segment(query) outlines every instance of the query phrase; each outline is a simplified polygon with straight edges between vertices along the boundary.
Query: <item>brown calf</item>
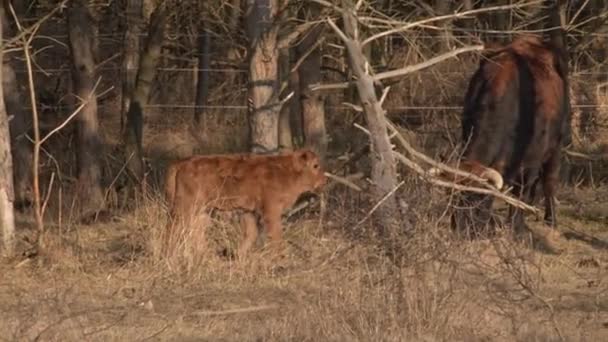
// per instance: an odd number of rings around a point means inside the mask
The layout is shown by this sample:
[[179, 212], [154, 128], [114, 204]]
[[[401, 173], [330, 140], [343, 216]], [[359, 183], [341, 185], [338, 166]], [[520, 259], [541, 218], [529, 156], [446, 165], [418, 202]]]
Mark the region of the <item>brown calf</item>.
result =
[[165, 193], [169, 206], [171, 219], [166, 236], [170, 236], [176, 219], [182, 219], [194, 214], [196, 210], [202, 207], [206, 209], [237, 210], [241, 211], [241, 223], [243, 231], [243, 240], [238, 250], [239, 256], [244, 256], [255, 242], [258, 234], [256, 215], [260, 216], [266, 228], [269, 238], [274, 242], [281, 242], [282, 236], [281, 213], [291, 207], [302, 193], [321, 189], [326, 182], [326, 178], [318, 157], [314, 152], [304, 149], [275, 155], [242, 154], [195, 156], [172, 163], [167, 170], [165, 188]]

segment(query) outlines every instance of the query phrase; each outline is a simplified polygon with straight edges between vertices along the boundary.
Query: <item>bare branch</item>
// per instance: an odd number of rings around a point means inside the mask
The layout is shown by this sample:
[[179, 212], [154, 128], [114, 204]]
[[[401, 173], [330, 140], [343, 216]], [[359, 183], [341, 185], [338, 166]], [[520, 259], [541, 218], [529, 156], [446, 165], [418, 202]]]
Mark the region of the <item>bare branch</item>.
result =
[[331, 18], [327, 18], [328, 23], [332, 28], [345, 43], [347, 43], [350, 41], [351, 41], [342, 30], [341, 31]]
[[91, 97], [95, 96], [95, 92], [101, 80], [101, 76], [96, 82], [93, 88], [91, 93], [87, 99], [81, 99], [81, 104], [74, 110], [72, 114], [67, 118], [59, 125], [51, 131], [45, 136], [37, 143], [41, 145], [49, 138], [68, 124], [90, 101]]
[[[430, 67], [447, 59], [455, 57], [463, 53], [475, 51], [479, 51], [484, 49], [484, 45], [474, 45], [453, 50], [444, 54], [432, 58], [420, 63], [395, 70], [388, 71], [377, 74], [373, 77], [374, 81], [378, 81], [390, 78], [403, 76]], [[343, 82], [339, 83], [320, 85], [312, 85], [311, 90], [315, 91], [319, 90], [340, 89], [347, 89], [353, 82]]]
[[484, 49], [484, 45], [475, 45], [456, 49], [438, 56], [436, 56], [423, 62], [413, 65], [405, 67], [401, 69], [384, 72], [378, 74], [374, 77], [375, 81], [379, 81], [385, 79], [407, 75], [407, 74], [421, 70], [443, 61], [447, 59], [455, 57], [463, 53], [475, 51], [479, 51]]
[[342, 8], [336, 5], [335, 5], [328, 1], [322, 0], [308, 0], [308, 1], [316, 3], [326, 7], [331, 8], [341, 13], [343, 10]]
[[473, 174], [451, 167], [442, 163], [438, 162], [413, 148], [407, 141], [398, 131], [394, 125], [390, 120], [386, 119], [387, 125], [390, 130], [394, 132], [397, 139], [407, 152], [415, 158], [421, 160], [430, 165], [434, 167], [454, 174], [460, 176], [473, 180], [484, 185], [489, 189], [494, 189], [491, 185], [487, 184], [486, 180]]
[[296, 27], [288, 34], [278, 40], [277, 45], [278, 49], [288, 48], [294, 40], [295, 40], [312, 27], [318, 24], [318, 22], [307, 22]]
[[370, 218], [373, 213], [378, 209], [383, 202], [384, 202], [398, 190], [405, 182], [401, 181], [390, 191], [382, 197], [382, 199], [375, 204], [372, 208], [355, 226], [356, 227], [360, 225]]
[[360, 192], [362, 189], [358, 186], [346, 178], [335, 175], [328, 172], [325, 172], [325, 176], [326, 176], [331, 179], [350, 188]]
[[[487, 189], [476, 187], [466, 186], [434, 178], [423, 177], [431, 183], [438, 186], [455, 189], [461, 191], [473, 192], [481, 194], [490, 195], [503, 200], [513, 206], [534, 213], [540, 213], [539, 209], [535, 207], [506, 194], [493, 189]], [[393, 152], [395, 156], [405, 165], [420, 175], [425, 177], [426, 172], [417, 164], [400, 153], [395, 151]]]
[[[69, 0], [64, 0], [56, 6], [48, 13], [31, 26], [27, 28], [23, 28], [18, 20], [15, 20], [19, 33], [10, 39], [5, 42], [4, 46], [10, 46], [18, 42], [23, 40], [28, 35], [32, 36], [38, 30], [40, 26], [54, 15], [58, 11], [60, 11], [67, 7], [65, 6]], [[10, 11], [14, 18], [16, 18], [16, 13], [15, 15], [14, 10], [10, 5]]]
[[[325, 37], [321, 37], [318, 41], [301, 56], [296, 62], [293, 67], [289, 70], [289, 74], [296, 72], [308, 56], [325, 41]], [[281, 93], [287, 88], [289, 83], [289, 79], [287, 77], [282, 83], [280, 87], [280, 92], [278, 93]]]
[[406, 24], [400, 27], [381, 32], [368, 38], [362, 42], [362, 47], [375, 40], [395, 33], [406, 31], [415, 27], [434, 22], [439, 21], [464, 17], [470, 15], [494, 11], [497, 11], [524, 7], [542, 3], [544, 1], [535, 1], [519, 4], [495, 6], [472, 10], [452, 14], [433, 17]]

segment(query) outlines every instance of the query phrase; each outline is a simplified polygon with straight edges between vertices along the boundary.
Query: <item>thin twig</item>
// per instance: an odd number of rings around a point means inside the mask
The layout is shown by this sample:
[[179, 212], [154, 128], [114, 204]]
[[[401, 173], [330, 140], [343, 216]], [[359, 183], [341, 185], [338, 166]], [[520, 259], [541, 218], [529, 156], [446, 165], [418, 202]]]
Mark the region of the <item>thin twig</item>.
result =
[[396, 185], [393, 189], [383, 196], [366, 215], [365, 217], [358, 222], [355, 226], [356, 227], [360, 225], [368, 219], [369, 219], [374, 212], [391, 196], [404, 184], [404, 181], [401, 181], [400, 183]]
[[41, 212], [42, 216], [44, 216], [44, 213], [48, 204], [49, 199], [52, 192], [52, 190], [54, 182], [55, 173], [53, 171], [51, 174], [50, 182], [49, 180], [49, 185], [47, 188], [47, 193], [42, 205]]
[[[326, 37], [321, 37], [318, 41], [301, 56], [299, 58], [291, 69], [290, 68], [289, 74], [291, 74], [297, 71], [301, 65], [310, 54], [324, 42], [325, 38]], [[289, 83], [289, 78], [287, 77], [282, 83], [280, 88], [280, 92], [278, 93], [282, 93], [287, 87]]]
[[80, 105], [74, 110], [72, 114], [67, 118], [59, 125], [52, 130], [45, 136], [40, 140], [39, 144], [41, 145], [53, 135], [66, 126], [76, 115], [80, 113], [80, 112], [90, 101], [91, 96], [94, 94], [96, 89], [99, 84], [101, 76], [96, 82], [88, 99], [84, 100], [80, 99], [82, 101]]

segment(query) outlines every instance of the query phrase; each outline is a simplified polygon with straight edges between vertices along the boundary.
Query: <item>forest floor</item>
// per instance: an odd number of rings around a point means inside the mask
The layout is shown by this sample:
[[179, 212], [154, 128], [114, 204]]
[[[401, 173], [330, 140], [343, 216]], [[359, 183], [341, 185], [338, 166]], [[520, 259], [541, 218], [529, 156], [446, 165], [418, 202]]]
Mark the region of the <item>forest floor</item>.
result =
[[[152, 201], [127, 214], [119, 215], [110, 223], [67, 227], [49, 225], [47, 240], [48, 252], [32, 258], [19, 258], [0, 263], [0, 341], [42, 340], [47, 341], [167, 340], [184, 341], [216, 340], [229, 341], [293, 340], [432, 341], [608, 341], [608, 188], [597, 189], [565, 188], [560, 191], [560, 234], [546, 234], [552, 252], [516, 242], [507, 234], [489, 240], [459, 241], [449, 236], [446, 222], [424, 226], [414, 239], [402, 241], [409, 259], [398, 265], [391, 262], [370, 239], [354, 237], [353, 226], [342, 223], [340, 210], [328, 210], [321, 223], [315, 213], [286, 224], [286, 238], [290, 243], [287, 257], [274, 261], [262, 248], [255, 251], [247, 261], [233, 262], [212, 253], [199, 263], [190, 263], [191, 268], [172, 269], [154, 256], [156, 233], [165, 223], [163, 207]], [[216, 225], [215, 241], [221, 246], [237, 243], [238, 233], [232, 224]], [[33, 224], [30, 217], [19, 216], [20, 249], [25, 237], [31, 235]], [[532, 227], [541, 225], [532, 217], [527, 217]]]

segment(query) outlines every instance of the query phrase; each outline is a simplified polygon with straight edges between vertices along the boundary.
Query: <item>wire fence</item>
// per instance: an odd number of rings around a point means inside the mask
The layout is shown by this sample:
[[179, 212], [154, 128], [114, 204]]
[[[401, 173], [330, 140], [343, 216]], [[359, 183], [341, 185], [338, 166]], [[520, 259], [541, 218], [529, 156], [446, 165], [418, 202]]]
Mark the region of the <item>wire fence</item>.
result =
[[[233, 68], [226, 68], [224, 47], [235, 46], [229, 39], [221, 40], [215, 38], [212, 43], [214, 52], [206, 53], [212, 56], [211, 64], [219, 67], [201, 69], [196, 68], [197, 59], [196, 50], [189, 52], [187, 56], [173, 56], [193, 67], [175, 66], [162, 66], [157, 69], [159, 76], [169, 74], [189, 74], [193, 76], [184, 76], [192, 80], [182, 84], [189, 84], [193, 87], [187, 90], [192, 94], [195, 92], [194, 75], [201, 71], [210, 73], [210, 78], [220, 79], [226, 75], [247, 75], [248, 70], [240, 64]], [[40, 53], [37, 58], [46, 65], [34, 64], [33, 73], [54, 77], [64, 75], [70, 72], [69, 59], [57, 59], [45, 60], [47, 56], [59, 53], [68, 53], [68, 34], [54, 32], [46, 36], [42, 35], [36, 39]], [[407, 39], [438, 42], [447, 39], [476, 39], [482, 35], [499, 38], [504, 37], [511, 37], [516, 33], [533, 32], [533, 30], [504, 31], [480, 29], [473, 29], [465, 32], [460, 27], [457, 32], [446, 34], [428, 34], [424, 32], [412, 32]], [[248, 110], [244, 96], [238, 103], [216, 103], [201, 105], [195, 105], [194, 100], [181, 102], [173, 100], [163, 102], [155, 99], [144, 107], [158, 109], [173, 109], [194, 110], [200, 108], [210, 110], [239, 111]], [[448, 99], [449, 103], [426, 105], [421, 104], [403, 105], [387, 105], [386, 110], [390, 112], [404, 111], [459, 111], [463, 108], [461, 104]], [[471, 76], [473, 70], [446, 70], [439, 71], [431, 69], [418, 71], [407, 77], [427, 76], [431, 75], [443, 77], [445, 82], [460, 81], [464, 80]], [[106, 73], [112, 75], [118, 75], [124, 71], [120, 63], [120, 58], [115, 58], [117, 54], [115, 50], [104, 48], [102, 53], [110, 55], [102, 65], [95, 70], [99, 73]], [[604, 72], [588, 70], [572, 70], [572, 79], [600, 84], [599, 80], [608, 80], [608, 72]], [[125, 33], [117, 32], [100, 32], [97, 37], [101, 47], [110, 46], [120, 46]], [[573, 103], [572, 108], [586, 110], [590, 109], [601, 110], [608, 107], [608, 103], [595, 103], [586, 101], [581, 103]], [[568, 35], [574, 39], [586, 37], [608, 38], [608, 32], [573, 32]], [[172, 33], [168, 40], [189, 39], [195, 43], [201, 35], [195, 32], [191, 34]], [[120, 92], [120, 78], [110, 79], [106, 78], [104, 82], [115, 86], [110, 95], [117, 96]], [[336, 105], [326, 105], [327, 110], [351, 110], [350, 106]], [[455, 93], [456, 98], [464, 96], [464, 90], [458, 89], [459, 93]], [[70, 108], [66, 105], [60, 104], [51, 107], [58, 108]], [[172, 87], [171, 83], [154, 86], [163, 87]], [[601, 91], [608, 95], [608, 87], [602, 87]], [[17, 73], [22, 74], [28, 71], [24, 69], [17, 69]], [[100, 103], [98, 107], [103, 108], [113, 106]], [[143, 38], [148, 34], [143, 32], [138, 35]], [[214, 91], [212, 83], [210, 90]], [[190, 94], [187, 99], [193, 98]], [[335, 103], [341, 101], [331, 101]]]

